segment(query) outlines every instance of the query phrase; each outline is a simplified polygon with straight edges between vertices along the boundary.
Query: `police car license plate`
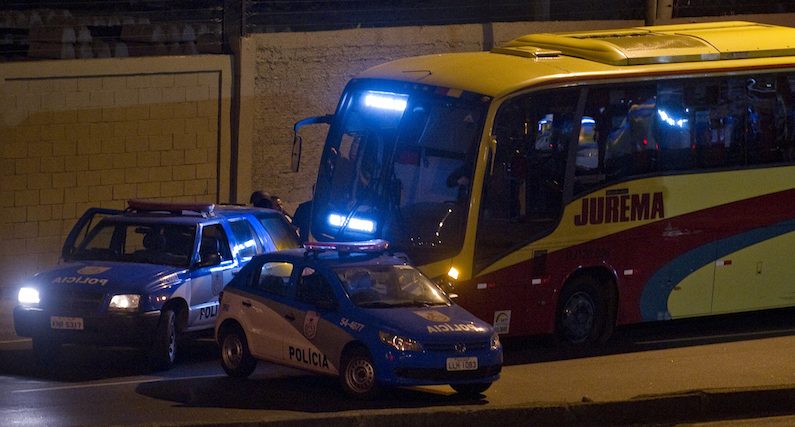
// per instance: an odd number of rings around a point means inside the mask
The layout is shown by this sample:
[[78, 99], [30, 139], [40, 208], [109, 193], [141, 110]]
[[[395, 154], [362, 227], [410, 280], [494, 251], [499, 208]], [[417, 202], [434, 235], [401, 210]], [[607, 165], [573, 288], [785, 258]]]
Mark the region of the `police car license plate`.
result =
[[50, 321], [51, 329], [83, 330], [84, 328], [83, 319], [79, 317], [71, 317], [51, 316]]
[[459, 371], [478, 370], [478, 361], [477, 357], [460, 357], [456, 358], [446, 358], [446, 365], [447, 371]]

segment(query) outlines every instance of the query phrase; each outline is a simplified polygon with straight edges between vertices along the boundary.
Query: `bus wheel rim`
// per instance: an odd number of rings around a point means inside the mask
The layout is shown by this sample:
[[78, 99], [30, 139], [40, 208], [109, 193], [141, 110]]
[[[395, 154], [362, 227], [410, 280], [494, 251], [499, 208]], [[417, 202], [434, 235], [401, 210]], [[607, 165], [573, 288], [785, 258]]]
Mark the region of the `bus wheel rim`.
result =
[[591, 297], [586, 292], [579, 292], [574, 294], [567, 300], [563, 310], [562, 322], [564, 333], [569, 340], [575, 343], [585, 342], [591, 334], [595, 323], [595, 305]]

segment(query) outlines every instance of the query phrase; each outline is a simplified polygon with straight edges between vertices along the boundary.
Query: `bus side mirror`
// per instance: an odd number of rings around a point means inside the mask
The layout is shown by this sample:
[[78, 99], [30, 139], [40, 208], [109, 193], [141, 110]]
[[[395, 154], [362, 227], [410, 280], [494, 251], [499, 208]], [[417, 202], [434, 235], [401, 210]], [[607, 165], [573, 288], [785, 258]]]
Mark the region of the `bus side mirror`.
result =
[[302, 139], [300, 135], [296, 132], [295, 132], [293, 141], [291, 159], [291, 168], [292, 172], [298, 172], [300, 164], [301, 153], [302, 149]]
[[494, 153], [497, 149], [497, 137], [492, 135], [491, 138], [490, 144], [487, 148], [487, 156], [488, 174], [490, 176], [494, 175], [494, 167], [495, 157]]
[[330, 124], [333, 118], [333, 115], [325, 115], [323, 116], [318, 116], [310, 117], [300, 120], [294, 124], [294, 129], [293, 127], [294, 134], [291, 157], [291, 170], [294, 172], [298, 172], [300, 166], [300, 162], [302, 149], [302, 138], [299, 134], [300, 128], [306, 125], [315, 124]]

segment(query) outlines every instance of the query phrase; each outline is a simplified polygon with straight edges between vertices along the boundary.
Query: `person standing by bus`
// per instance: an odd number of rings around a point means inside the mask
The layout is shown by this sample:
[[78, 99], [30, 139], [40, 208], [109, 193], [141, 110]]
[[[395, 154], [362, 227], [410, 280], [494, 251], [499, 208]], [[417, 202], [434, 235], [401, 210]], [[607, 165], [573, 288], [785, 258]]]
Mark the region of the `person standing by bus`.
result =
[[293, 218], [285, 211], [282, 200], [278, 195], [274, 195], [270, 197], [273, 204], [273, 209], [274, 209], [282, 213], [289, 222], [291, 223], [293, 222]]
[[274, 209], [274, 204], [270, 195], [266, 192], [261, 190], [257, 190], [251, 194], [249, 203], [255, 207], [259, 207], [263, 208]]

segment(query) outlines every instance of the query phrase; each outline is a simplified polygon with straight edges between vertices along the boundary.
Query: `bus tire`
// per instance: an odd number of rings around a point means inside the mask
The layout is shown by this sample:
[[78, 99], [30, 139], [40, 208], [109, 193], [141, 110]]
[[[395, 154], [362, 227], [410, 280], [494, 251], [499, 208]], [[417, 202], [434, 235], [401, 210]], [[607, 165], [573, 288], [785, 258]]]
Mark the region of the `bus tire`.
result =
[[556, 335], [561, 344], [570, 347], [587, 347], [604, 343], [612, 332], [613, 328], [611, 301], [609, 294], [596, 278], [589, 275], [583, 275], [576, 278], [564, 287], [560, 300], [556, 323]]

